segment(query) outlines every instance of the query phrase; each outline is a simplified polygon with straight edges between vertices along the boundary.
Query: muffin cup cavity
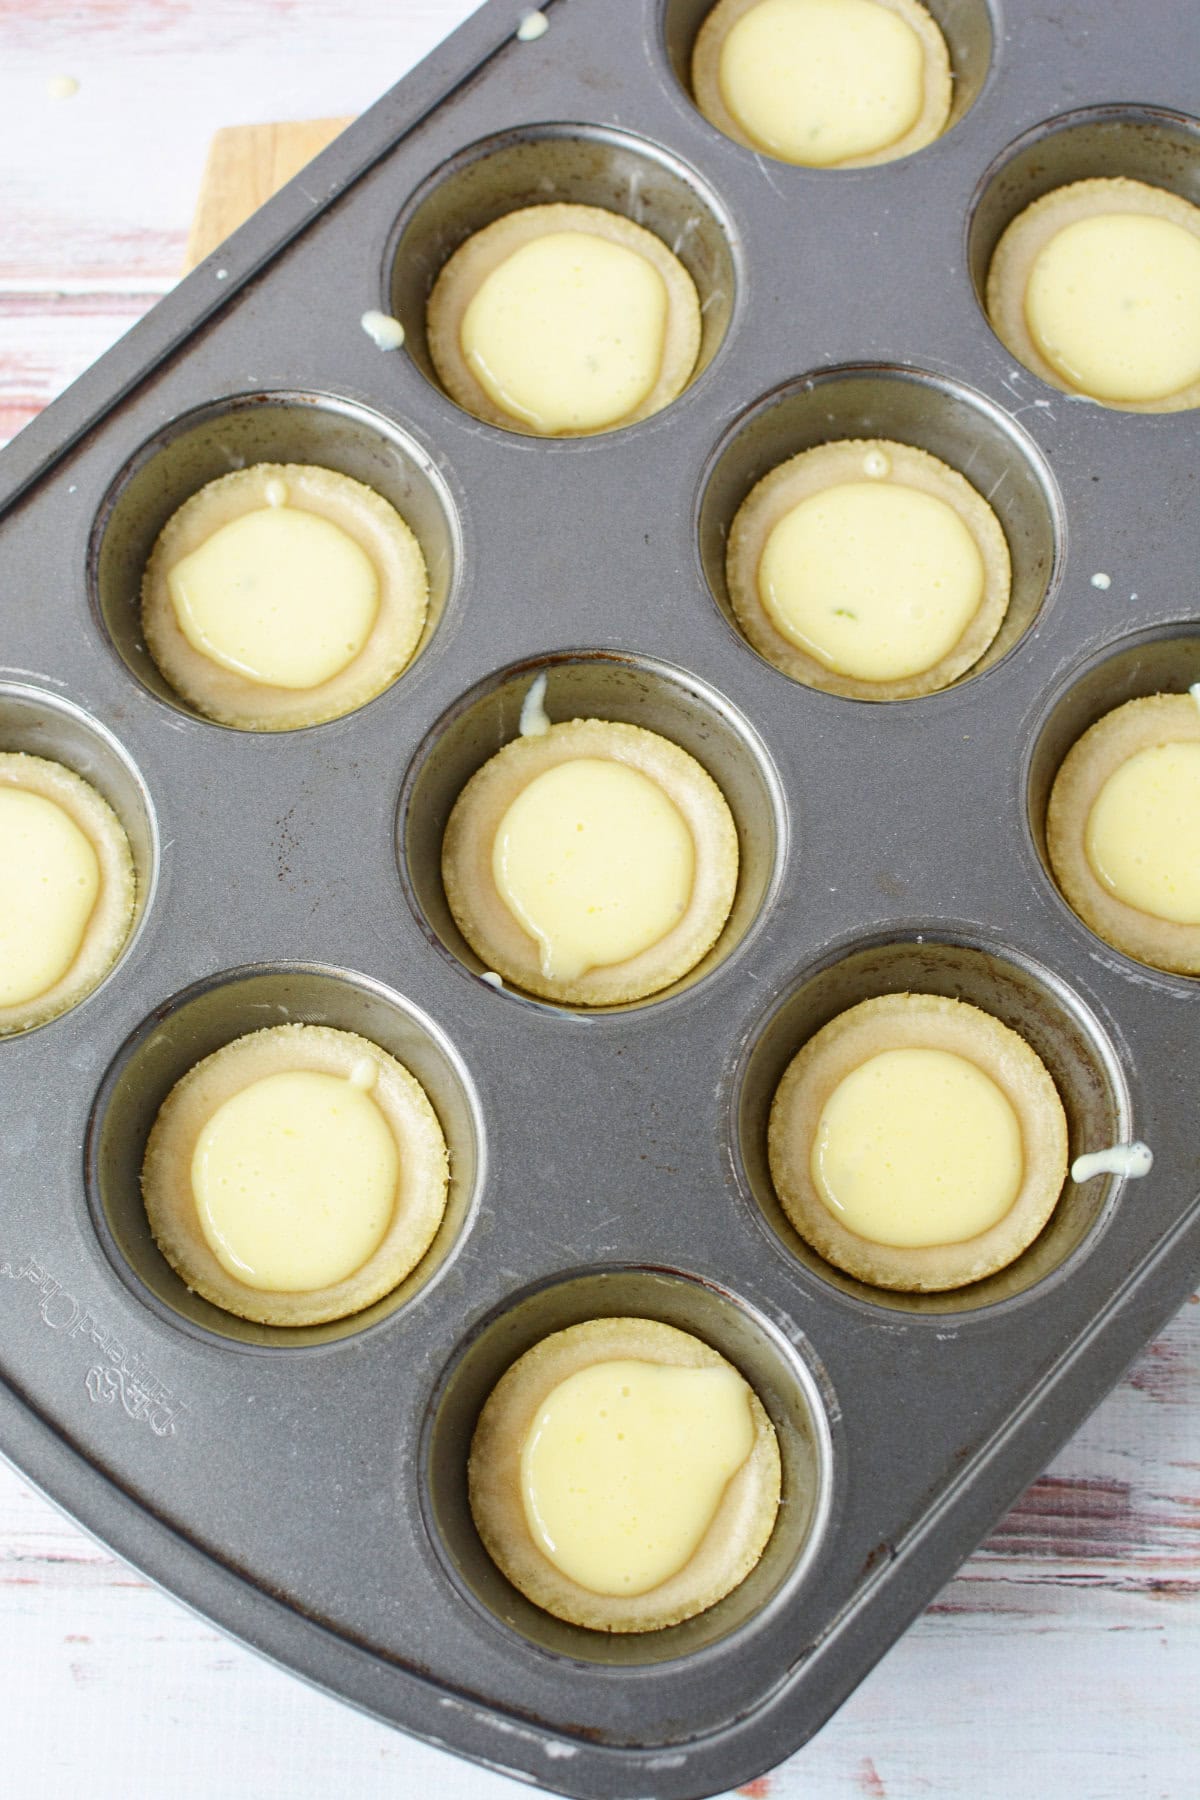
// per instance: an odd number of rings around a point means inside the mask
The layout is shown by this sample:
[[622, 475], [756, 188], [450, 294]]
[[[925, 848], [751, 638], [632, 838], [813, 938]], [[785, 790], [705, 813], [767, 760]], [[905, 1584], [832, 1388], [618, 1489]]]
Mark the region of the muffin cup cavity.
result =
[[[813, 1371], [780, 1334], [734, 1295], [689, 1274], [637, 1267], [621, 1267], [558, 1278], [519, 1295], [483, 1322], [444, 1373], [427, 1415], [420, 1455], [422, 1506], [431, 1541], [452, 1583], [467, 1600], [540, 1651], [616, 1671], [652, 1667], [726, 1643], [794, 1594], [813, 1562], [829, 1515], [833, 1483], [833, 1457], [828, 1421]], [[782, 1464], [782, 1500], [772, 1537], [755, 1568], [725, 1599], [678, 1625], [638, 1634], [607, 1633], [573, 1625], [544, 1612], [511, 1586], [483, 1547], [469, 1508], [467, 1466], [474, 1428], [484, 1404], [506, 1370], [525, 1352], [553, 1333], [586, 1320], [618, 1316], [657, 1319], [702, 1339], [737, 1368], [757, 1394], [775, 1427]]]
[[[430, 1020], [397, 995], [362, 976], [319, 966], [274, 963], [216, 975], [175, 995], [152, 1013], [126, 1041], [104, 1077], [90, 1118], [85, 1153], [89, 1205], [101, 1243], [118, 1274], [156, 1312], [196, 1332], [245, 1348], [280, 1348], [329, 1345], [381, 1323], [421, 1293], [449, 1265], [476, 1211], [484, 1173], [484, 1134], [481, 1114], [470, 1078], [451, 1044]], [[389, 1294], [359, 1313], [320, 1325], [287, 1328], [257, 1324], [226, 1312], [190, 1291], [162, 1256], [151, 1234], [142, 1199], [140, 1176], [147, 1140], [161, 1105], [176, 1082], [204, 1057], [250, 1031], [287, 1022], [323, 1025], [358, 1034], [393, 1055], [418, 1079], [438, 1116], [450, 1156], [450, 1182], [445, 1215], [428, 1251], [412, 1272]]]
[[772, 1183], [767, 1154], [768, 1121], [773, 1098], [792, 1057], [828, 1022], [861, 1001], [894, 992], [939, 994], [972, 1004], [1017, 1032], [1041, 1059], [1054, 1082], [1066, 1114], [1070, 1157], [1131, 1138], [1129, 1097], [1117, 1055], [1101, 1025], [1075, 993], [1032, 960], [964, 938], [913, 936], [901, 939], [877, 939], [842, 950], [801, 979], [749, 1039], [730, 1085], [731, 1160], [741, 1185], [784, 1250], [812, 1274], [860, 1302], [911, 1313], [964, 1314], [995, 1306], [1030, 1291], [1068, 1263], [1108, 1217], [1121, 1185], [1114, 1176], [1078, 1184], [1068, 1177], [1050, 1220], [1028, 1249], [1009, 1265], [977, 1283], [944, 1292], [907, 1293], [868, 1286], [831, 1265], [798, 1235], [782, 1208]]
[[[987, 81], [993, 58], [995, 32], [989, 0], [920, 0], [943, 35], [949, 54], [952, 79], [952, 96], [950, 112], [941, 136], [958, 124], [974, 104]], [[717, 0], [661, 0], [660, 37], [668, 64], [687, 98], [694, 104], [691, 76], [693, 54], [697, 35]], [[803, 169], [806, 174], [837, 174], [839, 170]]]
[[[1200, 623], [1183, 623], [1138, 633], [1108, 648], [1071, 674], [1055, 692], [1034, 730], [1023, 776], [1028, 828], [1040, 869], [1065, 908], [1069, 906], [1058, 885], [1048, 854], [1046, 824], [1050, 793], [1066, 755], [1092, 725], [1128, 701], [1159, 694], [1183, 694], [1200, 679]], [[1137, 971], [1139, 979], [1164, 983], [1177, 991], [1195, 991], [1197, 977], [1170, 973], [1137, 960], [1102, 938], [1105, 952], [1125, 968]], [[1071, 917], [1093, 936], [1091, 928], [1070, 908]]]
[[427, 452], [395, 424], [356, 403], [331, 396], [296, 392], [264, 392], [233, 396], [183, 415], [142, 446], [109, 488], [93, 526], [88, 556], [88, 582], [94, 612], [116, 652], [142, 686], [178, 710], [211, 724], [172, 688], [149, 653], [141, 631], [141, 585], [154, 543], [173, 513], [211, 480], [258, 463], [311, 464], [341, 473], [375, 491], [400, 514], [419, 542], [429, 578], [428, 610], [422, 635], [401, 680], [425, 651], [456, 588], [461, 560], [460, 526], [450, 492]]
[[[100, 983], [66, 1011], [72, 1012], [112, 979], [132, 951], [152, 902], [158, 876], [159, 838], [154, 806], [144, 779], [118, 740], [101, 724], [68, 699], [22, 682], [0, 680], [0, 751], [25, 753], [61, 764], [86, 780], [111, 806], [126, 834], [133, 860], [135, 883], [133, 916], [124, 943]], [[67, 1014], [61, 1012], [43, 1023], [51, 1025]], [[13, 1041], [27, 1035], [23, 1030]]]
[[387, 308], [404, 323], [406, 351], [432, 385], [442, 390], [429, 347], [425, 316], [430, 293], [445, 262], [467, 239], [502, 216], [525, 207], [560, 202], [598, 207], [624, 216], [655, 234], [684, 266], [695, 285], [701, 306], [701, 343], [689, 385], [697, 379], [719, 350], [733, 315], [738, 280], [732, 227], [720, 202], [697, 174], [661, 147], [604, 126], [568, 124], [529, 125], [470, 145], [436, 172], [412, 198], [397, 223], [387, 255], [385, 286]]
[[767, 474], [802, 451], [838, 441], [881, 438], [917, 447], [959, 472], [991, 507], [1003, 530], [1011, 560], [1011, 593], [1005, 617], [985, 652], [953, 685], [960, 685], [996, 665], [1012, 650], [1054, 598], [1063, 559], [1065, 519], [1058, 488], [1041, 452], [1015, 421], [976, 392], [948, 378], [893, 365], [867, 364], [833, 367], [797, 379], [767, 395], [744, 414], [716, 449], [701, 486], [696, 523], [698, 551], [703, 575], [718, 607], [741, 637], [726, 577], [726, 551], [732, 522], [751, 490]]
[[983, 175], [969, 208], [967, 232], [967, 265], [979, 305], [987, 317], [986, 288], [993, 255], [1004, 230], [1036, 200], [1057, 189], [1091, 178], [1127, 177], [1168, 191], [1195, 205], [1200, 205], [1200, 121], [1176, 112], [1138, 105], [1107, 105], [1065, 114], [1036, 126], [1004, 150]]
[[656, 732], [693, 756], [717, 783], [733, 815], [739, 846], [738, 878], [732, 908], [717, 941], [682, 978], [648, 997], [609, 1008], [578, 1007], [539, 1001], [515, 989], [505, 990], [531, 1005], [547, 1005], [591, 1018], [658, 1003], [685, 992], [741, 948], [769, 903], [781, 875], [788, 832], [787, 814], [778, 775], [754, 729], [722, 696], [695, 677], [647, 658], [581, 649], [505, 667], [465, 694], [438, 722], [418, 750], [405, 777], [397, 815], [397, 853], [402, 885], [415, 915], [435, 945], [476, 976], [487, 972], [451, 915], [441, 876], [442, 845], [448, 817], [469, 778], [503, 746], [518, 736], [523, 703], [537, 677], [547, 675], [545, 706], [552, 723], [586, 717], [624, 722]]

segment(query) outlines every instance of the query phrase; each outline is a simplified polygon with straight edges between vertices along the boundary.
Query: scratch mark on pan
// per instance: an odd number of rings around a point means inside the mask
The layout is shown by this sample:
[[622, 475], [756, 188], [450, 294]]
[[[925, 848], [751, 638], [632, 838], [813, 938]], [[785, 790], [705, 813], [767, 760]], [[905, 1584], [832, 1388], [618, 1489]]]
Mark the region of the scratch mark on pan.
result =
[[529, 1728], [494, 1714], [487, 1713], [481, 1709], [476, 1709], [476, 1717], [480, 1723], [495, 1731], [535, 1746], [543, 1745], [544, 1741], [539, 1733]]
[[785, 198], [783, 191], [778, 184], [763, 156], [759, 154], [755, 154], [754, 160], [768, 185], [781, 200]]
[[539, 1785], [535, 1777], [530, 1773], [524, 1770], [512, 1767], [485, 1757], [477, 1758], [482, 1766], [492, 1772], [510, 1778], [527, 1786], [534, 1787]]
[[1184, 1000], [1190, 1003], [1195, 997], [1190, 988], [1178, 989], [1161, 987], [1159, 980], [1147, 974], [1145, 975], [1097, 951], [1088, 951], [1089, 959], [1095, 962], [1112, 973], [1120, 975], [1135, 984], [1151, 988], [1168, 997]]

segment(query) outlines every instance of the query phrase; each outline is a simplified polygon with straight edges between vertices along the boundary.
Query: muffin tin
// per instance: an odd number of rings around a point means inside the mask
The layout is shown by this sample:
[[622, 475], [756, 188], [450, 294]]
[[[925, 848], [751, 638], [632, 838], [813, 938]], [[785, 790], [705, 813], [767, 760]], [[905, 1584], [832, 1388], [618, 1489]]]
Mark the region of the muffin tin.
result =
[[[126, 822], [142, 882], [138, 924], [116, 969], [76, 1011], [0, 1047], [0, 1443], [27, 1474], [141, 1570], [277, 1661], [427, 1740], [570, 1795], [687, 1800], [769, 1767], [817, 1728], [1057, 1448], [1200, 1276], [1195, 983], [1138, 966], [1098, 941], [1062, 902], [1044, 867], [1045, 796], [1065, 748], [1094, 718], [1128, 697], [1200, 679], [1193, 416], [1134, 416], [1068, 400], [1012, 365], [976, 300], [990, 250], [1008, 218], [1043, 190], [1086, 174], [1126, 172], [1200, 198], [1200, 126], [1186, 119], [1188, 5], [1162, 0], [1132, 38], [1124, 13], [1010, 1], [1001, 24], [983, 0], [933, 0], [959, 75], [953, 128], [916, 157], [851, 173], [789, 169], [728, 143], [695, 112], [681, 80], [704, 0], [551, 0], [544, 36], [522, 42], [512, 0], [492, 0], [20, 436], [0, 461], [4, 625], [0, 747], [56, 756], [93, 780]], [[785, 1463], [785, 1507], [762, 1563], [720, 1606], [668, 1632], [614, 1639], [551, 1620], [512, 1591], [480, 1548], [465, 1498], [472, 1421], [503, 1368], [549, 1330], [604, 1313], [645, 1313], [697, 1333], [743, 1369], [773, 1416]], [[974, 1289], [927, 1297], [875, 1292], [826, 1266], [790, 1232], [766, 1176], [765, 1124], [773, 1086], [805, 1036], [858, 998], [905, 987], [961, 996], [1019, 1029], [1056, 1076], [1076, 1153], [1136, 1134], [1154, 1147], [1149, 1179], [1068, 1184], [1052, 1223], [1021, 1260]], [[395, 1293], [358, 1318], [291, 1333], [237, 1321], [185, 1292], [149, 1240], [136, 1177], [154, 1110], [185, 1067], [238, 1033], [287, 1018], [323, 1022], [370, 1036], [414, 1070], [439, 1111], [454, 1161], [450, 1209], [430, 1256]], [[523, 694], [544, 670], [552, 719], [594, 713], [659, 729], [705, 763], [731, 802], [744, 856], [736, 907], [706, 961], [665, 995], [604, 1015], [548, 1006], [491, 986], [454, 928], [437, 875], [440, 830], [464, 779], [515, 732]], [[263, 459], [326, 462], [393, 499], [423, 542], [434, 591], [422, 652], [394, 686], [352, 716], [278, 736], [229, 730], [196, 719], [164, 685], [138, 636], [137, 586], [148, 547], [172, 509], [213, 474]], [[795, 685], [762, 661], [733, 629], [722, 574], [723, 533], [746, 490], [775, 462], [824, 436], [906, 437], [963, 470], [993, 502], [1014, 553], [1012, 616], [979, 669], [944, 693], [885, 706], [850, 702]], [[682, 398], [640, 426], [592, 439], [548, 443], [478, 424], [439, 392], [423, 339], [423, 296], [462, 236], [509, 207], [548, 197], [608, 205], [659, 231], [691, 270], [706, 310], [700, 368]], [[404, 320], [407, 349], [381, 354], [358, 321], [380, 304]]]

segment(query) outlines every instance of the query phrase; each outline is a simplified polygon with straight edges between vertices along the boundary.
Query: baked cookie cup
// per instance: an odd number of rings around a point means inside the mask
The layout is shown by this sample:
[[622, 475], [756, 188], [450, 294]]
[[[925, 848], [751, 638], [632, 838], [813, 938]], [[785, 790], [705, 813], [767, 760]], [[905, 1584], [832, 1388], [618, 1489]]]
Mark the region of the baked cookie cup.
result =
[[[141, 607], [146, 648], [173, 689], [199, 714], [220, 724], [248, 731], [284, 731], [318, 724], [353, 711], [390, 686], [411, 662], [425, 626], [429, 588], [424, 558], [415, 535], [393, 507], [375, 491], [341, 473], [313, 465], [261, 463], [208, 482], [172, 515], [155, 543], [143, 577]], [[329, 675], [307, 682], [303, 670], [287, 675], [287, 685], [259, 677], [236, 664], [237, 605], [254, 603], [254, 586], [263, 580], [262, 552], [242, 571], [231, 552], [223, 572], [222, 633], [230, 639], [230, 654], [211, 654], [194, 625], [188, 635], [171, 583], [178, 570], [230, 527], [273, 513], [275, 526], [289, 514], [333, 529], [357, 576], [374, 590], [362, 597], [341, 643], [331, 606], [328, 617], [289, 615], [287, 595], [273, 599], [270, 616], [257, 622], [257, 635], [290, 654], [315, 625], [329, 641], [315, 663], [333, 668]], [[296, 552], [301, 568], [311, 555], [306, 545]]]
[[[969, 1285], [1009, 1265], [1038, 1236], [1054, 1209], [1066, 1177], [1068, 1133], [1063, 1106], [1050, 1074], [1030, 1046], [1004, 1023], [968, 1003], [936, 995], [897, 993], [866, 1000], [830, 1021], [797, 1053], [779, 1084], [769, 1118], [768, 1153], [771, 1178], [782, 1207], [798, 1233], [830, 1263], [870, 1285], [898, 1291], [937, 1292]], [[963, 1076], [1011, 1136], [1012, 1190], [997, 1219], [967, 1237], [948, 1231], [944, 1241], [879, 1241], [848, 1227], [822, 1191], [821, 1170], [830, 1135], [831, 1103], [866, 1070], [880, 1067], [895, 1052], [933, 1052], [950, 1060], [944, 1072]], [[936, 1203], [935, 1218], [955, 1218], [955, 1164], [938, 1168], [935, 1143], [930, 1189], [918, 1197], [917, 1215], [927, 1202]], [[874, 1153], [892, 1182], [907, 1148], [884, 1135]], [[944, 1122], [918, 1112], [902, 1122], [927, 1146]], [[922, 1238], [899, 1203], [888, 1222], [887, 1239]], [[991, 1141], [967, 1147], [968, 1159], [983, 1164], [996, 1152]], [[851, 1176], [862, 1145], [849, 1144]], [[947, 1104], [958, 1105], [956, 1091]]]
[[[176, 1082], [159, 1111], [148, 1138], [142, 1169], [143, 1197], [152, 1234], [164, 1257], [189, 1288], [223, 1310], [254, 1322], [277, 1326], [307, 1326], [354, 1315], [392, 1291], [425, 1256], [441, 1223], [447, 1201], [448, 1157], [441, 1125], [422, 1087], [406, 1068], [376, 1045], [353, 1033], [317, 1025], [285, 1024], [244, 1035], [205, 1057]], [[288, 1291], [242, 1280], [219, 1255], [202, 1219], [197, 1174], [198, 1152], [217, 1115], [259, 1085], [297, 1072], [332, 1077], [371, 1100], [374, 1126], [387, 1134], [395, 1177], [372, 1248], [361, 1263], [335, 1281]], [[291, 1209], [286, 1189], [270, 1198], [275, 1250], [283, 1250], [307, 1228], [304, 1215]], [[328, 1215], [335, 1214], [340, 1198], [334, 1183], [322, 1206], [324, 1234], [329, 1235]], [[265, 1147], [251, 1145], [242, 1166]]]
[[[1008, 609], [1012, 584], [1011, 558], [1004, 532], [992, 508], [959, 472], [920, 448], [886, 439], [850, 439], [814, 446], [778, 465], [752, 488], [731, 523], [725, 573], [734, 614], [746, 639], [767, 661], [796, 681], [846, 698], [885, 701], [913, 698], [943, 689], [970, 671], [995, 639]], [[971, 584], [968, 598], [924, 652], [914, 648], [906, 662], [928, 663], [895, 675], [865, 676], [854, 671], [871, 647], [871, 634], [889, 633], [904, 663], [905, 619], [888, 618], [877, 597], [869, 596], [866, 612], [852, 586], [863, 563], [855, 533], [870, 526], [870, 518], [829, 527], [819, 550], [835, 559], [822, 588], [810, 577], [819, 607], [807, 643], [781, 629], [779, 610], [772, 610], [767, 571], [768, 549], [803, 507], [811, 513], [824, 495], [860, 494], [869, 503], [873, 490], [887, 503], [932, 508], [934, 528], [947, 525], [958, 541], [953, 546]], [[911, 605], [925, 614], [940, 606], [946, 575], [934, 558], [928, 566], [914, 569]], [[886, 536], [866, 549], [887, 567], [891, 561]]]
[[[528, 1599], [554, 1616], [596, 1631], [628, 1633], [662, 1630], [702, 1612], [736, 1588], [756, 1565], [770, 1539], [780, 1503], [781, 1465], [775, 1430], [758, 1397], [721, 1355], [693, 1335], [651, 1319], [617, 1317], [585, 1321], [544, 1339], [510, 1367], [485, 1403], [473, 1436], [468, 1469], [470, 1507], [484, 1547], [502, 1572]], [[531, 1525], [522, 1470], [528, 1444], [549, 1401], [565, 1383], [593, 1368], [649, 1364], [670, 1370], [722, 1372], [732, 1386], [740, 1385], [748, 1415], [746, 1454], [720, 1491], [699, 1540], [683, 1565], [654, 1587], [632, 1594], [599, 1592], [575, 1580], [546, 1555]]]
[[[715, 782], [694, 758], [672, 742], [639, 726], [588, 718], [556, 724], [540, 734], [515, 738], [476, 772], [461, 793], [451, 813], [443, 840], [442, 878], [449, 907], [465, 939], [487, 967], [513, 986], [544, 999], [582, 1006], [612, 1006], [647, 998], [686, 975], [716, 942], [730, 913], [737, 886], [739, 859], [737, 832], [729, 807]], [[575, 762], [611, 763], [644, 777], [673, 810], [690, 839], [692, 862], [690, 885], [677, 916], [651, 944], [620, 960], [596, 963], [569, 977], [546, 973], [540, 941], [518, 918], [498, 886], [495, 854], [498, 835], [515, 804], [541, 776]]]
[[726, 136], [752, 150], [800, 166], [845, 169], [873, 166], [910, 155], [935, 140], [946, 128], [952, 101], [952, 76], [947, 45], [937, 24], [919, 0], [852, 0], [839, 6], [818, 0], [720, 0], [702, 23], [694, 48], [691, 73], [693, 94], [700, 112]]
[[[1060, 891], [1083, 922], [1117, 950], [1149, 966], [1177, 974], [1200, 975], [1200, 804], [1195, 761], [1200, 758], [1200, 702], [1190, 694], [1162, 694], [1133, 699], [1096, 721], [1069, 750], [1051, 788], [1046, 821], [1047, 855]], [[1089, 852], [1089, 833], [1097, 805], [1112, 781], [1148, 753], [1152, 756], [1169, 746], [1182, 746], [1190, 764], [1191, 780], [1157, 824], [1167, 840], [1156, 845], [1140, 834], [1158, 808], [1152, 786], [1129, 798], [1134, 811], [1128, 851], [1145, 871], [1148, 855], [1154, 864], [1168, 861], [1180, 890], [1190, 878], [1195, 900], [1191, 918], [1162, 916], [1124, 899], [1100, 876]]]
[[[1165, 189], [1125, 177], [1096, 177], [1072, 183], [1041, 196], [1009, 223], [993, 253], [986, 282], [985, 307], [996, 334], [1022, 364], [1053, 387], [1125, 412], [1171, 412], [1200, 406], [1200, 207]], [[1139, 384], [1154, 391], [1137, 394]]]
[[84, 778], [57, 762], [21, 752], [0, 753], [0, 1036], [15, 1034], [46, 1023], [80, 1002], [104, 979], [118, 957], [132, 927], [136, 893], [135, 871], [129, 840], [113, 809]]
[[[701, 344], [701, 313], [695, 285], [678, 257], [653, 233], [619, 213], [588, 205], [555, 203], [519, 209], [496, 220], [467, 239], [444, 264], [430, 294], [426, 320], [429, 351], [443, 389], [460, 407], [486, 423], [535, 436], [562, 437], [589, 435], [633, 424], [658, 412], [681, 393], [693, 375]], [[628, 373], [631, 346], [624, 340], [631, 324], [621, 313], [621, 275], [652, 290], [643, 297], [659, 315], [657, 344], [650, 357], [649, 375], [626, 408], [616, 399], [606, 416], [590, 422], [573, 422], [567, 392], [547, 395], [553, 418], [526, 408], [500, 368], [485, 379], [489, 359], [479, 348], [469, 349], [465, 337], [473, 324], [475, 304], [491, 279], [506, 276], [542, 239], [567, 248], [572, 236], [624, 252], [625, 268], [607, 272], [616, 283], [608, 307], [597, 308], [588, 280], [604, 278], [604, 270], [546, 270], [520, 290], [498, 296], [493, 324], [504, 324], [518, 343], [539, 345], [538, 358], [548, 355], [555, 339], [570, 338], [561, 371], [564, 380], [604, 367], [615, 381]], [[547, 289], [554, 288], [554, 308], [547, 311]], [[602, 405], [602, 395], [592, 391], [589, 402]]]

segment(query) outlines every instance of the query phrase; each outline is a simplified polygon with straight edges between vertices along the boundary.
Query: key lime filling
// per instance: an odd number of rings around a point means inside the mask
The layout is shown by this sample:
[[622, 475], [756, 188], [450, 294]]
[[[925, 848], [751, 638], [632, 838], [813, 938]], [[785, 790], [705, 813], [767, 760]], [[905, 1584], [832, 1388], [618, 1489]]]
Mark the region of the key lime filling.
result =
[[657, 944], [684, 915], [692, 893], [696, 853], [691, 832], [679, 810], [657, 783], [625, 763], [583, 756], [552, 766], [529, 782], [504, 812], [493, 843], [492, 870], [497, 892], [514, 918], [539, 945], [541, 972], [548, 979], [571, 981], [592, 967], [622, 962]]
[[1186, 389], [1200, 378], [1200, 238], [1172, 220], [1128, 212], [1083, 217], [1057, 231], [1035, 258], [1025, 292], [1025, 318], [1032, 340], [1054, 370], [1074, 389], [1104, 401], [1152, 402]]
[[282, 504], [271, 504], [248, 512], [226, 524], [167, 570], [167, 586], [178, 625], [192, 648], [224, 668], [269, 687], [296, 690], [313, 689], [337, 675], [359, 655], [375, 623], [380, 601], [379, 579], [371, 558], [345, 530], [321, 516]]
[[986, 571], [975, 539], [952, 506], [935, 496], [899, 484], [870, 481], [841, 483], [812, 495], [784, 514], [768, 535], [759, 564], [758, 583], [762, 606], [782, 636], [835, 672], [865, 680], [886, 681], [916, 675], [941, 661], [960, 639], [983, 599]]
[[0, 786], [0, 1006], [15, 1006], [33, 1000], [54, 986], [66, 973], [78, 955], [99, 894], [101, 873], [95, 846], [63, 808], [47, 797], [16, 787]]
[[918, 36], [903, 18], [872, 0], [762, 0], [733, 24], [722, 45], [718, 76], [721, 93], [729, 112], [754, 145], [786, 162], [826, 167], [882, 150], [901, 139], [915, 125], [923, 106], [924, 53]]
[[372, 1066], [347, 1078], [309, 1070], [287, 1071], [257, 1079], [219, 1106], [199, 1134], [191, 1164], [191, 1184], [201, 1231], [225, 1271], [252, 1288], [281, 1293], [305, 1293], [342, 1281], [362, 1266], [380, 1245], [393, 1216], [400, 1168], [395, 1137], [368, 1090]]
[[1124, 904], [1161, 919], [1187, 925], [1200, 924], [1200, 742], [1182, 741], [1147, 747], [1130, 756], [1105, 780], [1090, 810], [1084, 831], [1087, 860], [1104, 887]]
[[824, 1205], [847, 1229], [863, 1239], [891, 1247], [921, 1248], [964, 1242], [990, 1229], [1009, 1213], [1022, 1184], [1024, 1161], [1020, 1123], [1006, 1095], [976, 1064], [952, 1052], [923, 1048], [882, 1050], [840, 1080], [821, 1112], [811, 1158], [811, 1178]]
[[619, 1358], [592, 1364], [561, 1381], [539, 1406], [520, 1453], [520, 1483], [525, 1517], [534, 1542], [560, 1571], [595, 1594], [633, 1597], [657, 1587], [687, 1565], [711, 1525], [730, 1479], [751, 1455], [755, 1436], [747, 1383], [729, 1366], [689, 1368]]
[[650, 396], [662, 367], [669, 300], [665, 281], [647, 259], [628, 247], [585, 232], [567, 231], [541, 235], [517, 249], [484, 279], [462, 315], [461, 344], [468, 366], [490, 399], [507, 414], [542, 435], [603, 430], [632, 414]]

